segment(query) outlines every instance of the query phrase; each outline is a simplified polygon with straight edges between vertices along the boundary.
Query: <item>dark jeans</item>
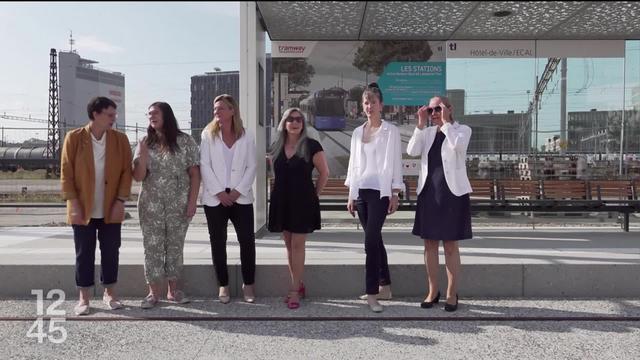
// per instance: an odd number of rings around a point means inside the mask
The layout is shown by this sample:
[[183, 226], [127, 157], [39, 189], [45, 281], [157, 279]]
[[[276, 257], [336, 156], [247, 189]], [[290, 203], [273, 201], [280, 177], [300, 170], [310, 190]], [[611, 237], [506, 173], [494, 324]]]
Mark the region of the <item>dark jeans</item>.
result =
[[381, 231], [386, 218], [389, 205], [389, 197], [380, 198], [380, 192], [376, 190], [366, 189], [360, 189], [358, 198], [356, 204], [359, 220], [365, 232], [366, 272], [366, 293], [371, 295], [380, 293], [378, 287], [391, 284], [389, 269], [386, 250], [383, 243]]
[[241, 267], [244, 284], [250, 285], [254, 284], [256, 262], [253, 204], [240, 204], [234, 203], [231, 207], [226, 207], [221, 204], [214, 207], [204, 206], [210, 239], [213, 263], [215, 270], [219, 286], [228, 286], [229, 282], [227, 263], [226, 243], [227, 239], [227, 229], [228, 221], [231, 220], [236, 232], [240, 248]]
[[119, 250], [121, 243], [121, 223], [105, 224], [102, 218], [98, 219], [92, 218], [88, 225], [72, 225], [74, 236], [76, 259], [76, 282], [77, 286], [82, 288], [94, 286], [95, 253], [96, 245], [96, 233], [100, 243], [101, 269], [100, 282], [106, 287], [114, 286], [117, 281], [119, 260]]

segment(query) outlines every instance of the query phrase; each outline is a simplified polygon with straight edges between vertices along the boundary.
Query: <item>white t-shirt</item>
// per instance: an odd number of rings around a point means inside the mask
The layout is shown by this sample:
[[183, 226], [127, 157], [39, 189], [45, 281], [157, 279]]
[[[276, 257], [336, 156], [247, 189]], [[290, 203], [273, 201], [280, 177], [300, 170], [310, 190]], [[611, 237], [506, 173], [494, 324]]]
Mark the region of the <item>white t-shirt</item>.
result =
[[226, 188], [230, 188], [233, 157], [234, 157], [236, 141], [231, 148], [228, 148], [226, 144], [225, 145], [223, 141], [223, 152], [226, 168], [226, 177], [224, 187]]
[[106, 137], [107, 137], [105, 132], [101, 139], [97, 140], [91, 132], [95, 174], [94, 195], [94, 200], [93, 207], [91, 211], [91, 218], [104, 218], [104, 203], [105, 181], [105, 171]]
[[364, 171], [360, 177], [359, 189], [365, 189], [380, 190], [380, 183], [379, 179], [381, 175], [378, 168], [376, 158], [376, 146], [377, 142], [373, 139], [369, 142], [363, 144], [364, 151], [364, 155], [363, 159], [365, 163]]

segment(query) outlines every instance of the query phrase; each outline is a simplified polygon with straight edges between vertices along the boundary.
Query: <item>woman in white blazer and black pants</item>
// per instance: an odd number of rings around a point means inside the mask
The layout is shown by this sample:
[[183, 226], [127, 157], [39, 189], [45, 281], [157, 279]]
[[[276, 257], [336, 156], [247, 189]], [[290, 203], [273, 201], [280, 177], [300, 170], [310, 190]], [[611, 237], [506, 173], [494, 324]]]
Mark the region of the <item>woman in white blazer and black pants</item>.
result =
[[[443, 241], [448, 280], [445, 311], [456, 311], [458, 303], [457, 286], [460, 263], [458, 240], [472, 239], [470, 202], [469, 195], [472, 191], [466, 172], [466, 154], [472, 131], [469, 127], [455, 122], [452, 116], [452, 106], [445, 96], [431, 98], [428, 106], [424, 106], [419, 109], [417, 126], [407, 146], [407, 153], [412, 156], [421, 156], [421, 169], [418, 184], [418, 199], [413, 234], [419, 236], [424, 240], [425, 250], [425, 263], [427, 268], [429, 293], [421, 304], [421, 308], [429, 308], [439, 302], [440, 294], [438, 287], [438, 252], [439, 240]], [[430, 116], [432, 126], [426, 127], [427, 120]]]
[[349, 194], [347, 207], [352, 216], [357, 209], [359, 219], [365, 232], [366, 272], [366, 293], [360, 299], [366, 299], [372, 311], [380, 313], [383, 309], [379, 303], [378, 299], [390, 300], [391, 296], [390, 286], [391, 282], [386, 250], [383, 243], [381, 231], [387, 215], [395, 212], [398, 207], [398, 194], [405, 189], [402, 179], [402, 156], [399, 130], [394, 125], [383, 120], [381, 116], [383, 105], [381, 92], [376, 83], [372, 83], [363, 91], [363, 109], [368, 118], [367, 122], [354, 130], [352, 135], [349, 164], [345, 185], [349, 187]]
[[242, 272], [244, 301], [254, 303], [255, 251], [254, 218], [253, 202], [254, 197], [252, 188], [256, 172], [256, 150], [254, 138], [243, 126], [237, 102], [228, 94], [217, 96], [214, 100], [214, 118], [202, 132], [200, 152], [200, 166], [203, 183], [202, 203], [203, 203], [209, 231], [213, 262], [219, 287], [219, 301], [227, 304], [230, 300], [226, 247], [228, 221], [230, 220], [234, 226], [240, 246], [241, 268]]

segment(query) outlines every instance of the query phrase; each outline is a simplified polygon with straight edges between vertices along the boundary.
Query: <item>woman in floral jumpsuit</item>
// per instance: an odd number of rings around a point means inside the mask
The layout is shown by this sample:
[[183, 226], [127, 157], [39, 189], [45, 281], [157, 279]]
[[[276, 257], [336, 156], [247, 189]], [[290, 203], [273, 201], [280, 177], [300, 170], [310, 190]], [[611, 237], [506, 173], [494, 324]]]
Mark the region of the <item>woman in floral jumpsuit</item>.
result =
[[170, 106], [162, 101], [151, 104], [148, 111], [149, 125], [146, 136], [138, 143], [134, 156], [134, 179], [143, 183], [138, 202], [140, 225], [142, 230], [145, 259], [145, 276], [150, 292], [141, 304], [141, 308], [152, 308], [159, 300], [162, 284], [166, 277], [168, 283], [167, 300], [171, 302], [184, 303], [189, 302], [182, 291], [177, 289], [177, 283], [183, 263], [183, 252], [186, 233], [191, 219], [195, 214], [200, 183], [199, 160], [199, 149], [193, 138], [178, 129], [177, 121]]

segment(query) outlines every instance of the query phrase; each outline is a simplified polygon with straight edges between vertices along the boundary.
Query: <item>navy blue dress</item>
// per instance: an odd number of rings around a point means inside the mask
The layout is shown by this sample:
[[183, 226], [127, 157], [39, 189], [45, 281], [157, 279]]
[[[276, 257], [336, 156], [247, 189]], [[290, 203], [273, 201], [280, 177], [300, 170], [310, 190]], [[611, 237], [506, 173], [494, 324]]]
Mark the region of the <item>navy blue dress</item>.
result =
[[275, 175], [274, 185], [269, 204], [268, 228], [269, 232], [278, 232], [287, 231], [295, 233], [310, 233], [321, 228], [321, 222], [319, 200], [312, 177], [314, 166], [312, 159], [315, 154], [323, 149], [319, 142], [309, 138], [307, 142], [309, 158], [308, 162], [296, 155], [287, 160], [284, 148], [273, 163]]
[[438, 130], [433, 144], [428, 153], [428, 174], [423, 188], [418, 197], [416, 215], [412, 233], [424, 239], [450, 241], [472, 239], [470, 200], [468, 193], [461, 196], [455, 196], [450, 190], [445, 179], [441, 153], [441, 148], [445, 139], [445, 134]]

